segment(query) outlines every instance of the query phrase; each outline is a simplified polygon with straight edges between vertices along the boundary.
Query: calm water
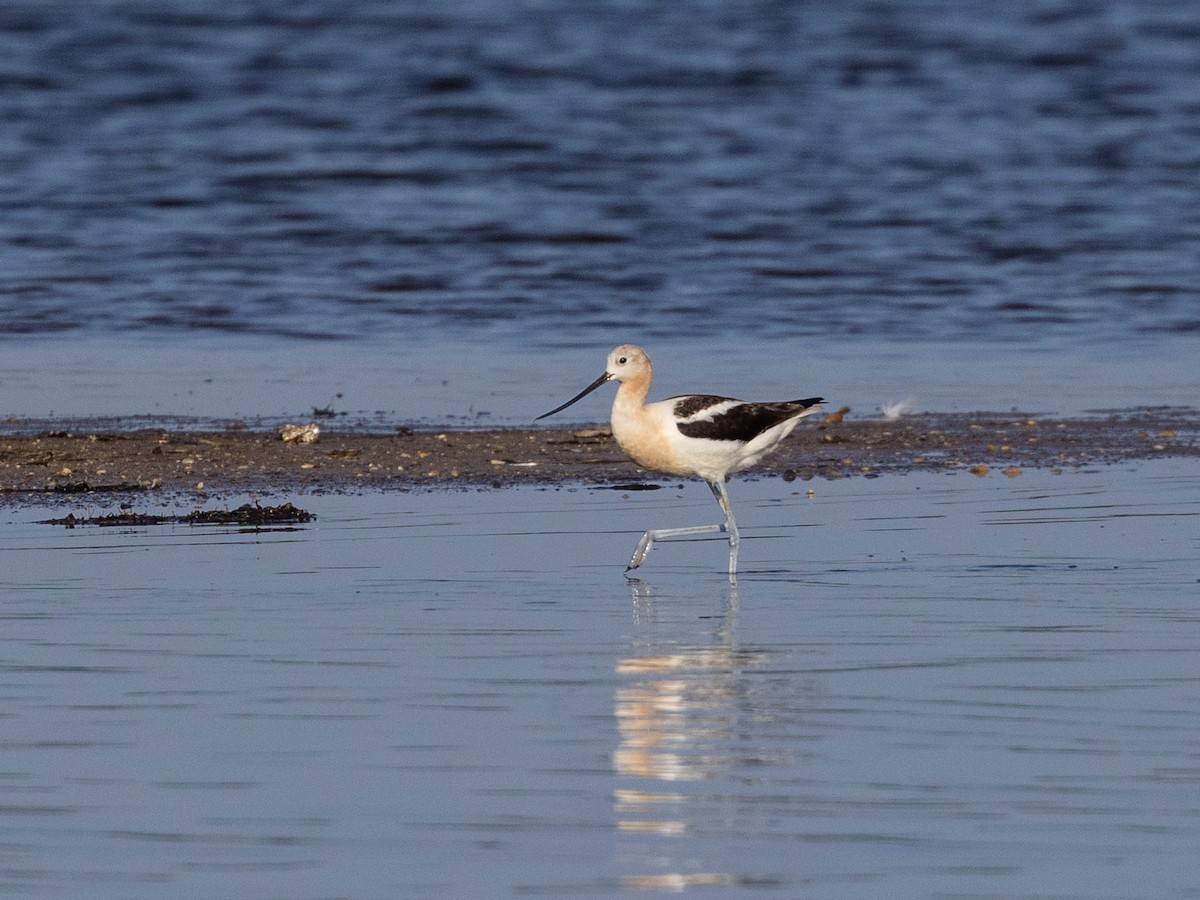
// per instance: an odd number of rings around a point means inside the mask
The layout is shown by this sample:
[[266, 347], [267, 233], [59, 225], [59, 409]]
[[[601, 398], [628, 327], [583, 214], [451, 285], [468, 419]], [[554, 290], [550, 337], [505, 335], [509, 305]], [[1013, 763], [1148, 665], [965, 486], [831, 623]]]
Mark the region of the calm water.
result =
[[608, 491], [531, 490], [297, 498], [321, 517], [304, 530], [254, 534], [186, 528], [64, 531], [33, 523], [36, 511], [6, 511], [0, 530], [0, 750], [0, 894], [35, 897], [596, 897], [675, 890], [788, 897], [1200, 897], [1193, 852], [1200, 839], [1200, 617], [1197, 613], [1200, 477], [1192, 466], [1172, 462], [1055, 476], [1030, 472], [1018, 479], [933, 476], [790, 484], [774, 479], [733, 485], [744, 531], [742, 576], [733, 588], [722, 575], [723, 545], [709, 541], [660, 545], [635, 583], [620, 574], [642, 526], [705, 522], [716, 510], [701, 486], [624, 496]]
[[1192, 0], [1089, 0], [1011, 4], [976, 1], [679, 3], [335, 0], [231, 6], [198, 0], [96, 0], [71, 5], [15, 0], [0, 15], [0, 335], [140, 333], [154, 339], [200, 332], [319, 339], [480, 337], [552, 347], [607, 347], [623, 336], [645, 341], [874, 338], [1079, 346], [1135, 340], [1143, 348], [1200, 331], [1197, 249], [1200, 221], [1200, 29]]

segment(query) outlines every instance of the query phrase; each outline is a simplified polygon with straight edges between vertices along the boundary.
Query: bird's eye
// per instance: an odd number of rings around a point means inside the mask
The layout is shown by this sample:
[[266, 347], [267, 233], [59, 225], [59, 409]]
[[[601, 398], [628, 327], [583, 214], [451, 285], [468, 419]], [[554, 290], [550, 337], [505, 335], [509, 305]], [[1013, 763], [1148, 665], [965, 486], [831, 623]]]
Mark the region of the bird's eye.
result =
[[617, 361], [619, 365], [623, 365], [627, 363], [627, 358], [625, 357], [620, 357]]

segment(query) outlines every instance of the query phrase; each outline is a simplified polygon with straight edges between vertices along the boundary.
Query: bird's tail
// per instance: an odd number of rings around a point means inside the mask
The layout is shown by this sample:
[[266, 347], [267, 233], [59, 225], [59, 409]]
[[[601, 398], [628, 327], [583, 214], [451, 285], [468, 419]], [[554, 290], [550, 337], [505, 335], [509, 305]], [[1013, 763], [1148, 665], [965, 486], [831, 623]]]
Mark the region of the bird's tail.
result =
[[789, 401], [784, 405], [806, 407], [815, 407], [824, 402], [824, 397], [812, 397], [808, 398]]

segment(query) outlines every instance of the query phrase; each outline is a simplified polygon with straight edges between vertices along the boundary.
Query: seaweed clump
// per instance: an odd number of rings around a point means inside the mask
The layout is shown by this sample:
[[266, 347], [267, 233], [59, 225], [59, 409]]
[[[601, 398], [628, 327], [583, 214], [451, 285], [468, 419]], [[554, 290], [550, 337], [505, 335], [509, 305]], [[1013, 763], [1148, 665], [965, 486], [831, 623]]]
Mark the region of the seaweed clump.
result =
[[256, 504], [245, 504], [233, 510], [197, 510], [182, 516], [123, 512], [91, 517], [79, 516], [71, 513], [64, 517], [42, 520], [39, 524], [58, 525], [68, 529], [81, 526], [116, 527], [135, 527], [182, 524], [191, 525], [230, 525], [262, 527], [302, 524], [309, 523], [317, 518], [314, 514], [289, 502], [279, 506], [260, 506]]

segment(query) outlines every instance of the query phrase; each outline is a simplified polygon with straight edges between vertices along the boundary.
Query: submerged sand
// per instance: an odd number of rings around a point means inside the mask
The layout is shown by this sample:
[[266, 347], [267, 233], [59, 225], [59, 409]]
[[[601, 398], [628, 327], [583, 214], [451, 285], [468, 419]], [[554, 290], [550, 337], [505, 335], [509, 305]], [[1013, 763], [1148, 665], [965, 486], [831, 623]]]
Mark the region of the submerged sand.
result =
[[[316, 444], [284, 443], [276, 430], [256, 431], [236, 423], [221, 430], [195, 430], [194, 424], [171, 419], [168, 426], [126, 430], [121, 420], [96, 420], [65, 427], [9, 420], [9, 434], [0, 433], [0, 503], [47, 504], [82, 495], [137, 495], [139, 506], [182, 494], [244, 493], [274, 496], [298, 491], [470, 487], [501, 488], [514, 485], [570, 483], [649, 486], [680, 481], [641, 470], [623, 456], [606, 427], [565, 430], [506, 429], [478, 431], [397, 430], [386, 434], [324, 426]], [[1162, 457], [1200, 455], [1200, 410], [1160, 408], [1120, 411], [1084, 418], [1044, 418], [1015, 413], [919, 414], [897, 421], [845, 419], [842, 423], [802, 425], [779, 450], [748, 474], [790, 479], [831, 479], [924, 471], [964, 472], [983, 477], [1015, 477], [1026, 468], [1072, 469]]]

